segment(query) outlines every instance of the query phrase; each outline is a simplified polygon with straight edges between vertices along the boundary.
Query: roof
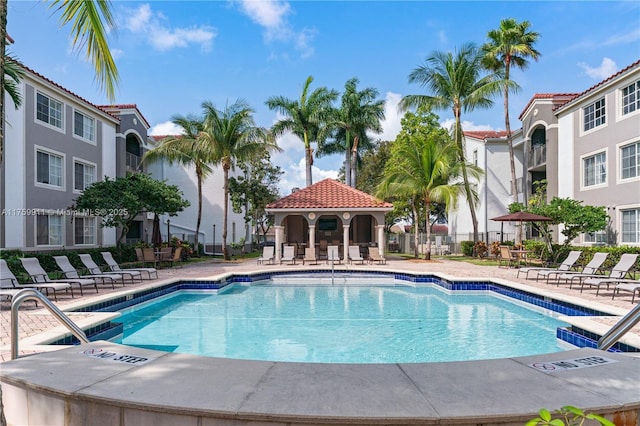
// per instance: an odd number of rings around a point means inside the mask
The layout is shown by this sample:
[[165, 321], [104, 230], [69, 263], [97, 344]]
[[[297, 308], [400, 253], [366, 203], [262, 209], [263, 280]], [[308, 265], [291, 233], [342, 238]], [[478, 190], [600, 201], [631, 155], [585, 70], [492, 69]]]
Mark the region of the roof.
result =
[[128, 110], [134, 110], [137, 115], [143, 120], [147, 128], [151, 127], [148, 121], [140, 111], [137, 106], [137, 104], [116, 104], [114, 105], [99, 105], [99, 108], [107, 112], [114, 114], [120, 114], [121, 111]]
[[562, 105], [566, 103], [573, 98], [579, 94], [576, 93], [536, 93], [529, 101], [520, 114], [519, 118], [521, 121], [526, 112], [536, 100], [541, 99], [550, 99]]
[[380, 200], [371, 195], [346, 185], [333, 179], [327, 178], [267, 205], [267, 209], [357, 209], [361, 208], [376, 209], [391, 209], [394, 207], [391, 203]]
[[464, 135], [470, 137], [482, 140], [492, 138], [499, 138], [506, 137], [507, 132], [503, 130], [498, 131], [486, 130], [481, 130], [477, 131], [463, 131]]

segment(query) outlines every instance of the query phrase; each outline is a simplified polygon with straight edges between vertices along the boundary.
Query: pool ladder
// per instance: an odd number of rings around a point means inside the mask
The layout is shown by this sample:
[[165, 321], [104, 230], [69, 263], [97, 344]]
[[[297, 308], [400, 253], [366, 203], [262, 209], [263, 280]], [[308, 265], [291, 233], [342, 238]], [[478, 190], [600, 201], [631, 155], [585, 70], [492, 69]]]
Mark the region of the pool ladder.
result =
[[640, 322], [640, 303], [632, 309], [629, 312], [598, 340], [598, 349], [606, 351], [610, 348], [625, 334], [629, 331], [637, 324]]
[[89, 343], [89, 340], [83, 330], [76, 325], [73, 321], [51, 302], [48, 298], [38, 291], [33, 289], [24, 289], [19, 292], [13, 297], [11, 307], [11, 360], [19, 358], [18, 337], [19, 332], [18, 321], [19, 307], [25, 300], [33, 300], [42, 302], [44, 306], [48, 309], [51, 314], [70, 330], [73, 335], [82, 343]]

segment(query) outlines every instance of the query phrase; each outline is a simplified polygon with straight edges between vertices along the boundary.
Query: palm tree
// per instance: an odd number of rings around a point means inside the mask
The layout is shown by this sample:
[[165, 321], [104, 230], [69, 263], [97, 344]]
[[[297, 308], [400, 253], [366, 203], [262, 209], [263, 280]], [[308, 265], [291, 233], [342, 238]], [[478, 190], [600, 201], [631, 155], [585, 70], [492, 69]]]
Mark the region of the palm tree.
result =
[[18, 64], [17, 60], [8, 54], [5, 56], [4, 75], [4, 83], [3, 81], [4, 90], [11, 98], [16, 108], [19, 108], [22, 103], [22, 96], [18, 86], [24, 74], [24, 69]]
[[225, 260], [230, 258], [226, 245], [229, 199], [229, 171], [235, 168], [236, 164], [243, 163], [251, 159], [255, 150], [265, 148], [269, 151], [279, 150], [272, 137], [264, 128], [256, 126], [253, 119], [254, 110], [243, 99], [238, 99], [235, 103], [226, 106], [224, 110], [218, 110], [212, 103], [207, 101], [202, 104], [204, 112], [204, 130], [200, 139], [202, 143], [206, 143], [212, 150], [212, 157], [214, 164], [221, 164], [223, 171], [223, 190], [224, 194], [223, 213], [222, 249]]
[[[382, 197], [401, 197], [412, 200], [413, 209], [417, 211], [417, 203], [424, 203], [426, 215], [425, 227], [427, 244], [426, 259], [430, 260], [431, 248], [431, 237], [430, 214], [433, 203], [443, 203], [448, 209], [456, 206], [459, 195], [464, 193], [464, 184], [458, 180], [463, 168], [458, 158], [458, 149], [456, 144], [443, 129], [439, 128], [435, 115], [422, 110], [415, 115], [408, 112], [403, 119], [403, 129], [394, 142], [391, 157], [385, 168], [383, 179], [378, 188], [378, 195]], [[476, 167], [467, 163], [466, 170], [475, 177], [480, 177], [481, 171]], [[472, 190], [473, 197], [477, 198], [477, 194]]]
[[463, 133], [461, 123], [462, 112], [470, 112], [477, 108], [489, 108], [493, 103], [490, 98], [499, 90], [497, 75], [493, 74], [481, 77], [481, 53], [474, 44], [466, 44], [454, 52], [435, 52], [426, 61], [425, 65], [419, 66], [409, 74], [409, 83], [418, 83], [428, 89], [431, 95], [408, 95], [403, 98], [400, 105], [402, 110], [423, 105], [435, 109], [452, 109], [455, 121], [453, 132], [461, 167], [467, 201], [469, 206], [473, 227], [473, 233], [474, 241], [478, 241], [478, 227], [474, 199], [467, 172]]
[[265, 103], [269, 109], [274, 110], [285, 116], [273, 125], [272, 132], [276, 137], [288, 132], [292, 133], [303, 141], [305, 149], [306, 186], [312, 185], [312, 173], [313, 155], [312, 142], [317, 142], [318, 131], [332, 103], [338, 96], [338, 92], [324, 87], [318, 88], [309, 94], [309, 87], [314, 78], [310, 75], [305, 82], [299, 100], [293, 100], [280, 96], [269, 97]]
[[[358, 78], [352, 78], [345, 83], [345, 90], [341, 99], [341, 105], [339, 109], [334, 109], [331, 114], [325, 130], [333, 133], [333, 142], [322, 143], [319, 150], [319, 155], [333, 154], [345, 151], [345, 178], [346, 184], [352, 187], [356, 186], [358, 151], [368, 147], [372, 144], [367, 132], [381, 133], [382, 129], [381, 122], [384, 118], [384, 100], [375, 100], [379, 92], [374, 88], [366, 88], [360, 91], [357, 90]], [[322, 131], [319, 141], [324, 141], [326, 134]]]
[[172, 122], [182, 130], [180, 135], [166, 137], [154, 148], [146, 152], [142, 157], [142, 161], [157, 161], [163, 159], [167, 160], [169, 164], [177, 163], [186, 166], [194, 166], [197, 180], [198, 206], [197, 219], [195, 231], [194, 242], [196, 253], [199, 253], [199, 232], [202, 214], [202, 184], [212, 171], [211, 165], [214, 161], [212, 147], [201, 140], [204, 125], [202, 119], [192, 116], [183, 116], [177, 115], [172, 118]]
[[[115, 91], [119, 78], [117, 68], [107, 42], [107, 32], [115, 30], [116, 25], [111, 10], [111, 3], [107, 0], [87, 1], [53, 0], [49, 6], [61, 14], [60, 19], [61, 26], [71, 23], [71, 32], [73, 36], [73, 46], [79, 49], [85, 48], [87, 58], [93, 63], [99, 87], [104, 90], [109, 100], [115, 100]], [[4, 88], [6, 60], [7, 20], [7, 0], [0, 0], [0, 87]], [[4, 136], [3, 126], [0, 126], [0, 165], [3, 160]], [[0, 123], [4, 124], [4, 96], [0, 96]]]
[[[511, 66], [524, 70], [528, 64], [527, 58], [531, 58], [537, 61], [540, 54], [533, 46], [539, 38], [539, 33], [529, 31], [531, 24], [527, 21], [518, 23], [513, 17], [501, 20], [499, 28], [488, 32], [488, 42], [481, 47], [484, 54], [483, 65], [488, 70], [501, 73], [503, 78], [503, 92], [505, 127], [510, 160], [511, 178], [511, 190], [514, 202], [518, 203], [518, 193], [515, 160], [509, 116], [509, 91], [516, 91], [519, 87], [510, 78]], [[516, 244], [521, 242], [521, 233], [516, 231]]]

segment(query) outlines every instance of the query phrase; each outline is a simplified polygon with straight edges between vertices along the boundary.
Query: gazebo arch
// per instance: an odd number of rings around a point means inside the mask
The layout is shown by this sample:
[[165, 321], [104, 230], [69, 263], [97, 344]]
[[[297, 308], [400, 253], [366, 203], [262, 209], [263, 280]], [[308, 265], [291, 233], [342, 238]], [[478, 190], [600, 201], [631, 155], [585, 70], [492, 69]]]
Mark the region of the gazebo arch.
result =
[[307, 247], [314, 247], [324, 241], [342, 246], [343, 257], [347, 259], [349, 245], [376, 245], [381, 255], [384, 251], [384, 215], [393, 209], [393, 205], [332, 179], [325, 179], [267, 205], [266, 212], [274, 215], [274, 223], [276, 246], [276, 260], [279, 261], [281, 254], [281, 245], [287, 243]]

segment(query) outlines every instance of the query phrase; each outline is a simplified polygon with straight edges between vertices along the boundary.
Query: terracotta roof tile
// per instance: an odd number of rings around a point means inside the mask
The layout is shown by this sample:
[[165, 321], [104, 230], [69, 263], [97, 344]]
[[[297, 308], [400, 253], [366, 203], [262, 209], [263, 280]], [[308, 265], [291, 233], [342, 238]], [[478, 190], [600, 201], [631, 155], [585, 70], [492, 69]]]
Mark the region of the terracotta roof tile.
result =
[[481, 130], [479, 131], [463, 131], [464, 135], [478, 139], [482, 139], [483, 140], [489, 138], [499, 138], [506, 137], [506, 131], [502, 130], [498, 131], [486, 130]]
[[110, 113], [119, 114], [120, 111], [124, 110], [131, 109], [135, 110], [144, 121], [147, 127], [151, 127], [148, 121], [137, 107], [137, 104], [115, 104], [113, 105], [99, 105], [98, 107], [105, 111]]
[[354, 208], [393, 208], [392, 204], [378, 199], [366, 193], [350, 187], [333, 179], [327, 178], [303, 189], [299, 190], [268, 205], [266, 209], [330, 209], [341, 208], [345, 209]]
[[538, 99], [551, 99], [560, 106], [566, 103], [574, 97], [578, 95], [577, 93], [536, 93], [529, 101], [520, 114], [519, 119], [521, 120], [526, 112], [534, 101]]

